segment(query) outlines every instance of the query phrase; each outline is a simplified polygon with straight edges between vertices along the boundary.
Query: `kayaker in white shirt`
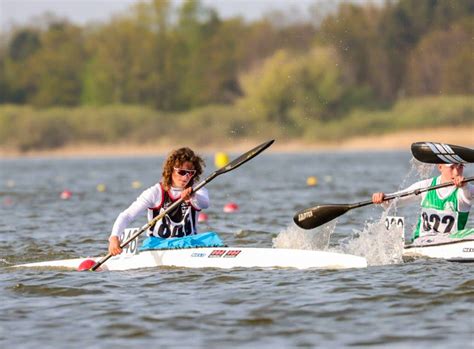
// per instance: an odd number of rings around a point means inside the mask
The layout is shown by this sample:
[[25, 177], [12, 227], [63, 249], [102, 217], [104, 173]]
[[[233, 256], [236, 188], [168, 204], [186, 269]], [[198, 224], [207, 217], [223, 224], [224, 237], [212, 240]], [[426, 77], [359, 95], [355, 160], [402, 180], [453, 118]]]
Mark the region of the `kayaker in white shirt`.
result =
[[120, 235], [138, 215], [147, 210], [148, 214], [148, 220], [150, 221], [177, 200], [183, 198], [183, 203], [160, 220], [147, 231], [147, 235], [163, 238], [176, 237], [181, 237], [197, 233], [197, 215], [199, 210], [209, 208], [209, 198], [207, 189], [203, 188], [194, 193], [192, 187], [199, 179], [205, 165], [203, 159], [197, 155], [189, 148], [181, 148], [171, 152], [163, 165], [162, 181], [147, 189], [126, 209], [119, 214], [113, 226], [109, 241], [109, 253], [116, 255], [121, 253], [120, 242]]

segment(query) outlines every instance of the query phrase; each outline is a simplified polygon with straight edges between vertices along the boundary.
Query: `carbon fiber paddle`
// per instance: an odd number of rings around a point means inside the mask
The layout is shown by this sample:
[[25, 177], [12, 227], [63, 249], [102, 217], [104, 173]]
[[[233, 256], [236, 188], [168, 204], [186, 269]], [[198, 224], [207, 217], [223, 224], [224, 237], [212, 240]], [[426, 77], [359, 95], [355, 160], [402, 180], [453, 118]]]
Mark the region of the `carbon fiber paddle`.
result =
[[[295, 214], [293, 219], [296, 225], [304, 229], [313, 229], [326, 223], [342, 215], [352, 209], [373, 204], [372, 200], [371, 200], [350, 204], [323, 204], [314, 206], [300, 211]], [[453, 181], [433, 186], [417, 189], [416, 190], [392, 195], [388, 195], [384, 197], [383, 201], [388, 201], [397, 198], [413, 195], [418, 195], [423, 192], [454, 185]], [[474, 181], [474, 177], [468, 177], [462, 182], [465, 183]]]

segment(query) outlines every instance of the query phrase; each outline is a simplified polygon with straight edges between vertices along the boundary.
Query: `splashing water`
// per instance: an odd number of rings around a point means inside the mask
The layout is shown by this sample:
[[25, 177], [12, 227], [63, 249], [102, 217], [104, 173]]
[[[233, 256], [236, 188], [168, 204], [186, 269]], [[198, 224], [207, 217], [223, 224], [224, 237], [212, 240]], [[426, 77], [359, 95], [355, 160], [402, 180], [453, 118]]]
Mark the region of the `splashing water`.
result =
[[414, 158], [410, 159], [411, 169], [409, 173], [414, 172], [415, 169], [417, 171], [416, 172], [421, 179], [425, 179], [430, 177], [433, 171], [436, 166], [435, 164], [431, 164], [423, 163], [419, 161]]
[[320, 228], [309, 231], [302, 230], [295, 225], [288, 226], [286, 230], [280, 232], [277, 237], [273, 239], [273, 247], [278, 248], [303, 249], [308, 250], [324, 250], [328, 249], [330, 237], [335, 228], [336, 224], [335, 222], [324, 225]]
[[5, 259], [1, 258], [0, 259], [0, 264], [11, 265], [13, 264], [11, 263]]
[[380, 220], [374, 223], [367, 223], [366, 227], [361, 231], [354, 230], [354, 235], [350, 237], [340, 240], [338, 246], [334, 248], [329, 248], [329, 242], [331, 235], [334, 231], [336, 226], [335, 222], [330, 223], [323, 226], [316, 231], [305, 231], [295, 226], [291, 226], [279, 233], [277, 237], [273, 239], [273, 247], [278, 248], [284, 248], [314, 250], [330, 250], [336, 252], [344, 253], [366, 257], [369, 266], [396, 264], [402, 263], [403, 241], [403, 228], [395, 226], [387, 228], [385, 224], [385, 219], [388, 215], [385, 211]]
[[[378, 221], [372, 222], [368, 222], [362, 231], [354, 230], [354, 236], [340, 241], [339, 249], [343, 252], [366, 257], [369, 266], [403, 263], [402, 256], [405, 237], [404, 228], [396, 226], [386, 227], [385, 222], [387, 216], [397, 216], [399, 200], [393, 199]], [[435, 165], [422, 163], [413, 158], [410, 161], [411, 167], [409, 171], [402, 181], [398, 190], [402, 189], [409, 186], [408, 181], [417, 181], [421, 179], [429, 178], [432, 174]]]
[[[366, 258], [369, 266], [373, 266], [403, 263], [402, 256], [405, 236], [404, 235], [404, 228], [396, 226], [387, 227], [385, 223], [387, 216], [397, 216], [399, 199], [393, 199], [378, 221], [372, 222], [367, 222], [362, 231], [354, 230], [353, 236], [340, 240], [337, 247], [329, 249], [329, 243], [331, 236], [335, 229], [336, 225], [335, 221], [314, 230], [308, 231], [303, 230], [294, 225], [279, 233], [277, 237], [273, 239], [273, 247], [278, 248], [285, 248], [315, 250], [332, 250], [339, 252], [362, 256]], [[432, 174], [435, 165], [422, 163], [413, 158], [410, 160], [411, 168], [401, 182], [398, 191], [408, 186], [407, 182], [412, 181], [429, 178]]]
[[404, 241], [403, 236], [403, 228], [395, 226], [388, 228], [385, 225], [386, 212], [385, 211], [380, 220], [372, 223], [367, 223], [362, 231], [354, 231], [356, 238], [352, 237], [341, 240], [339, 248], [342, 252], [365, 257], [369, 266], [385, 265], [390, 264], [398, 264], [403, 262], [402, 257]]

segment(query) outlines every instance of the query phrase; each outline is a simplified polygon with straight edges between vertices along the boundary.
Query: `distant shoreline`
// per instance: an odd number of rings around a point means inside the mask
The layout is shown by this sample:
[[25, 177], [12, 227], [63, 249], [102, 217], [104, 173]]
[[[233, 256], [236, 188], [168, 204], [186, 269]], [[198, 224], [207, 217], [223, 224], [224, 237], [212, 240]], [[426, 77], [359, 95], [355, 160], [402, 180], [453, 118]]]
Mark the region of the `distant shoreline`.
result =
[[[460, 145], [469, 147], [474, 145], [474, 127], [444, 127], [435, 129], [412, 130], [402, 131], [394, 133], [384, 134], [378, 137], [372, 135], [368, 136], [351, 138], [343, 141], [333, 142], [327, 142], [281, 141], [276, 140], [275, 144], [268, 151], [278, 153], [330, 151], [370, 151], [409, 150], [411, 143], [421, 141], [433, 141]], [[212, 154], [219, 151], [239, 153], [250, 149], [260, 141], [264, 141], [267, 139], [241, 141], [231, 145], [225, 145], [219, 144], [202, 146], [183, 143], [166, 145], [162, 144], [146, 144], [142, 145], [132, 144], [90, 144], [70, 145], [54, 149], [31, 151], [23, 153], [10, 149], [0, 148], [0, 158], [29, 158], [50, 157], [59, 158], [141, 156], [165, 155], [173, 149], [182, 146], [190, 146], [197, 152], [203, 154]]]

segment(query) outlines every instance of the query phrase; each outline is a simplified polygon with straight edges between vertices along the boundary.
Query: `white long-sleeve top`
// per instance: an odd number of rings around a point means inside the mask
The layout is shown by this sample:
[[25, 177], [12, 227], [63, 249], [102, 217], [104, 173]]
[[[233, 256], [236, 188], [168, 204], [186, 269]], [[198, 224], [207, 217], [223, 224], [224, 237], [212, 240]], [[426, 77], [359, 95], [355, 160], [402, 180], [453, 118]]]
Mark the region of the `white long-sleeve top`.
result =
[[[459, 189], [457, 194], [458, 204], [458, 208], [460, 212], [469, 212], [471, 208], [474, 195], [474, 185], [467, 183]], [[433, 177], [428, 179], [419, 181], [404, 189], [387, 195], [397, 195], [402, 193], [424, 188], [431, 186], [431, 182], [433, 181]], [[402, 205], [415, 202], [422, 202], [426, 196], [428, 192], [426, 191], [418, 195], [411, 195], [404, 197], [398, 199]], [[438, 196], [443, 199], [449, 196], [456, 189], [455, 185], [436, 189]], [[387, 207], [390, 205], [390, 201], [383, 202], [383, 207]], [[436, 180], [436, 185], [441, 184], [439, 175]]]
[[[158, 183], [144, 191], [137, 198], [129, 207], [120, 213], [114, 223], [110, 237], [111, 236], [120, 236], [125, 229], [135, 220], [137, 216], [146, 210], [148, 210], [148, 220], [153, 219], [153, 211], [152, 209], [162, 205], [164, 197], [162, 187], [160, 183]], [[205, 209], [209, 207], [209, 196], [206, 188], [202, 188], [193, 194], [189, 203], [197, 210]], [[171, 199], [176, 200], [180, 198], [182, 190], [181, 188], [170, 187], [172, 188], [167, 192]]]

